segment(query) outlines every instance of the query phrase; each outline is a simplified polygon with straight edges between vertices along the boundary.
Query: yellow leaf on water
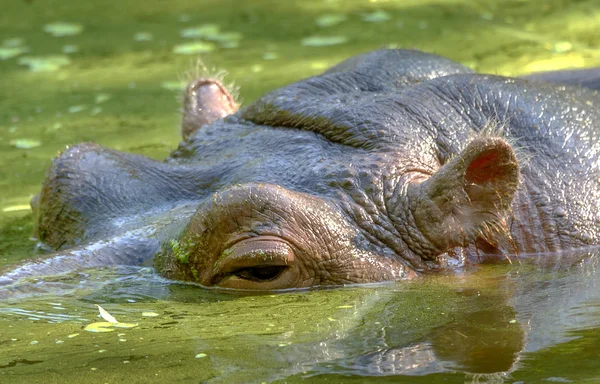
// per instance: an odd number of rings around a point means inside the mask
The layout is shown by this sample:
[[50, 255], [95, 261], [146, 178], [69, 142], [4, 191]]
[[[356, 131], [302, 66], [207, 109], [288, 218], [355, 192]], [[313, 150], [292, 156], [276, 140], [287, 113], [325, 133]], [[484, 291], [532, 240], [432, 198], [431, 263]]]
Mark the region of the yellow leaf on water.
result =
[[119, 323], [101, 322], [97, 322], [87, 325], [84, 329], [85, 331], [97, 333], [114, 332], [118, 328], [133, 328], [139, 325], [136, 323]]
[[118, 322], [119, 321], [99, 305], [96, 304], [96, 307], [97, 305], [101, 317], [105, 320], [110, 323], [117, 324]]
[[92, 332], [96, 333], [111, 332], [115, 331], [113, 323], [105, 322], [96, 322], [98, 323], [94, 323], [87, 325], [84, 329], [85, 331]]
[[12, 212], [16, 211], [29, 210], [31, 209], [29, 204], [22, 204], [24, 205], [19, 205], [9, 206], [2, 209], [3, 212]]

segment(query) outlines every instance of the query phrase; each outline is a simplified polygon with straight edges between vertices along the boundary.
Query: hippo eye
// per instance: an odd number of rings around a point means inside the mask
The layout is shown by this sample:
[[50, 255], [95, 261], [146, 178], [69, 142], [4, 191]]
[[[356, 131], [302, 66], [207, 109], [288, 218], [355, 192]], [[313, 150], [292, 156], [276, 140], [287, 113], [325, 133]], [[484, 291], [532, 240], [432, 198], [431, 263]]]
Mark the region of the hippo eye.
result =
[[287, 267], [285, 266], [262, 266], [258, 267], [244, 268], [234, 272], [233, 274], [238, 277], [247, 280], [259, 282], [263, 282], [273, 280], [280, 276]]

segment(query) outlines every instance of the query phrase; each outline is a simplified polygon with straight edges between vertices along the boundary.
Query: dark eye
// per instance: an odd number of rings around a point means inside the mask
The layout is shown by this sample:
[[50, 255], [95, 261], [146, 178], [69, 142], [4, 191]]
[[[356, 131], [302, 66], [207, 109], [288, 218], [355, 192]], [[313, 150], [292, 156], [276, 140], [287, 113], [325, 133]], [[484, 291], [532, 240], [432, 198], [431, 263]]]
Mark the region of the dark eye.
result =
[[242, 279], [260, 282], [270, 281], [278, 277], [287, 267], [285, 266], [263, 266], [259, 267], [255, 267], [240, 269], [233, 274]]

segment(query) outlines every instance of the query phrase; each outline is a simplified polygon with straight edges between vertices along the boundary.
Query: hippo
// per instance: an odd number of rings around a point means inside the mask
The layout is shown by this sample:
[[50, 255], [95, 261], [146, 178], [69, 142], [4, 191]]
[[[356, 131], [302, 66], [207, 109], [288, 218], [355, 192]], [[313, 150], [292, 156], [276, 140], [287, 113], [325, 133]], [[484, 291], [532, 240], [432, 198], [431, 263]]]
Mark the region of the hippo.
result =
[[414, 50], [380, 50], [353, 57], [318, 75], [272, 91], [242, 109], [220, 80], [208, 77], [191, 80], [183, 96], [182, 141], [164, 162], [87, 143], [71, 146], [55, 158], [39, 194], [31, 201], [35, 219], [35, 237], [53, 253], [3, 272], [0, 283], [7, 286], [27, 277], [58, 274], [77, 269], [110, 265], [152, 265], [161, 277], [212, 287], [265, 291], [399, 280], [478, 263], [511, 260], [523, 255], [578, 249], [600, 244], [600, 122], [599, 69], [564, 71], [514, 78], [481, 74], [443, 57]]

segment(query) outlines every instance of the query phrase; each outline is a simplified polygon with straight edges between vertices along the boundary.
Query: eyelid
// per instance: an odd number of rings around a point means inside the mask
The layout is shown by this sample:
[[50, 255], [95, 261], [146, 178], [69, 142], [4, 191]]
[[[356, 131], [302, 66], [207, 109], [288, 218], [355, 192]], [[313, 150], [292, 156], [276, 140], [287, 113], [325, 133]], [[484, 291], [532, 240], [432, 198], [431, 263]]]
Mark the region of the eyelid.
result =
[[236, 243], [222, 253], [220, 260], [215, 265], [215, 273], [219, 275], [229, 274], [237, 270], [265, 266], [286, 266], [294, 263], [294, 254], [291, 246], [280, 238], [272, 236], [258, 236], [260, 237], [249, 238]]

